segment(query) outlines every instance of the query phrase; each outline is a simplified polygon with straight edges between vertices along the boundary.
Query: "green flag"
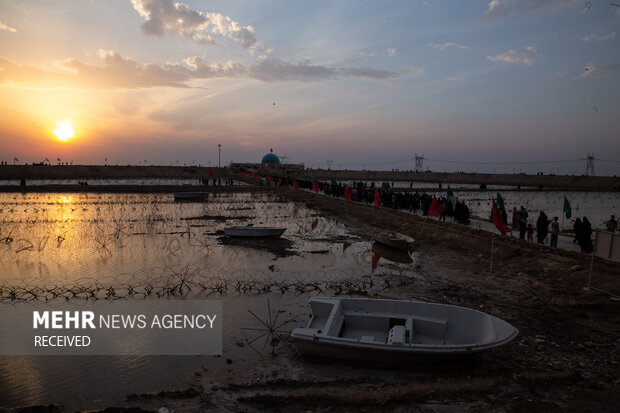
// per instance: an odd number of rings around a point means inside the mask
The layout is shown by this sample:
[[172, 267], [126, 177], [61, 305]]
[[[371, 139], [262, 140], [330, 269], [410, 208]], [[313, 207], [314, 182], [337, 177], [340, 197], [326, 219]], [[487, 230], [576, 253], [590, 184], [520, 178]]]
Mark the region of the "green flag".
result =
[[504, 199], [503, 198], [499, 192], [497, 192], [497, 206], [500, 211], [505, 211]]
[[452, 190], [448, 184], [447, 195], [449, 197], [453, 197], [454, 195], [453, 191]]
[[566, 197], [567, 196], [564, 196], [563, 211], [564, 212], [567, 219], [570, 219], [572, 215], [572, 211], [571, 206], [569, 202]]

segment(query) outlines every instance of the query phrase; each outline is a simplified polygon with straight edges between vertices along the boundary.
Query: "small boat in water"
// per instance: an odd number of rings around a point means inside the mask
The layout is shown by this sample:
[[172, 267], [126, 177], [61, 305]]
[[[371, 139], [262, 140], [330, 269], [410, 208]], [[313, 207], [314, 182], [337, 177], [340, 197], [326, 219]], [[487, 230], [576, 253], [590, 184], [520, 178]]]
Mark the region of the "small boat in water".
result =
[[388, 247], [383, 244], [376, 242], [374, 242], [371, 247], [373, 252], [383, 258], [390, 261], [398, 263], [410, 263], [414, 261], [409, 254], [408, 250], [393, 249], [395, 248]]
[[448, 357], [469, 355], [492, 349], [508, 343], [517, 336], [518, 330], [506, 321], [473, 309], [451, 305], [418, 301], [354, 298], [324, 298], [312, 297], [310, 301], [312, 316], [307, 327], [294, 329], [291, 334], [293, 342], [301, 353], [305, 355], [343, 359], [379, 362], [397, 362], [418, 361], [436, 357]]
[[205, 192], [181, 192], [179, 193], [174, 193], [174, 200], [177, 201], [201, 201], [207, 199], [209, 193]]
[[412, 247], [414, 243], [414, 239], [405, 235], [392, 232], [387, 233], [380, 233], [375, 235], [374, 240], [379, 243], [394, 249], [405, 251]]
[[274, 227], [246, 226], [232, 226], [224, 229], [225, 235], [231, 237], [261, 238], [276, 238], [281, 236], [286, 230], [286, 228]]

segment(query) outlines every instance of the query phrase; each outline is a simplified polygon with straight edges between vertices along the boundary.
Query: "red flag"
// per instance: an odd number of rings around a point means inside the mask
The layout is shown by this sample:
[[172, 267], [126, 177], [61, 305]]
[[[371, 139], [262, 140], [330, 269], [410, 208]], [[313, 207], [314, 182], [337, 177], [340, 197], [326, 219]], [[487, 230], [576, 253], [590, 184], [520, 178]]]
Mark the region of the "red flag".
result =
[[374, 203], [377, 208], [379, 208], [381, 204], [381, 198], [380, 193], [378, 189], [375, 189], [374, 196]]
[[499, 231], [503, 233], [507, 232], [510, 233], [511, 229], [504, 222], [502, 218], [501, 213], [495, 202], [495, 200], [492, 200], [492, 214], [493, 222], [495, 226]]
[[281, 185], [283, 181], [283, 179], [282, 178], [278, 178], [278, 185]]
[[429, 208], [428, 214], [431, 216], [438, 217], [441, 213], [443, 210], [442, 206], [441, 206], [436, 197], [435, 195], [431, 204]]
[[209, 176], [213, 177], [214, 176], [214, 172], [212, 168], [211, 169], [210, 167], [208, 172]]
[[319, 186], [317, 182], [312, 182], [312, 190], [317, 193], [319, 192]]
[[294, 179], [293, 184], [294, 189], [299, 189], [299, 183], [296, 179], [295, 181]]
[[268, 174], [267, 178], [269, 182], [273, 182], [273, 178], [269, 175]]
[[344, 195], [345, 199], [350, 201], [352, 197], [352, 189], [346, 186], [345, 187]]

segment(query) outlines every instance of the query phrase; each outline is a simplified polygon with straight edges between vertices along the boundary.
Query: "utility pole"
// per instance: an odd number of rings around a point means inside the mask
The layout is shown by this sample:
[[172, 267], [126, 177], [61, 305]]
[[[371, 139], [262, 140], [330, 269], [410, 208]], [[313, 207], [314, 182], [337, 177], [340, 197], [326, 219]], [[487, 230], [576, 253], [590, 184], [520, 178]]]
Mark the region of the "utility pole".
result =
[[423, 160], [425, 159], [423, 153], [422, 155], [418, 155], [416, 152], [415, 157], [415, 171], [418, 172], [423, 172]]
[[223, 145], [219, 144], [218, 145], [218, 168], [221, 167], [221, 146]]
[[588, 153], [586, 160], [587, 161], [586, 166], [586, 176], [595, 176], [594, 165], [594, 154], [592, 153], [593, 154]]

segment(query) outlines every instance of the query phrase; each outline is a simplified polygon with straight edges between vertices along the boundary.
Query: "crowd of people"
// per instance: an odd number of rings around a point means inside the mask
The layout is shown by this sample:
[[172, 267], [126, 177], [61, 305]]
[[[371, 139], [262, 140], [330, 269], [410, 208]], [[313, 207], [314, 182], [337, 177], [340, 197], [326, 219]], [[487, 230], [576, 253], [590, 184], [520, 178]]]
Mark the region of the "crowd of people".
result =
[[[375, 187], [374, 182], [354, 182], [349, 186], [335, 181], [327, 182], [281, 177], [277, 178], [266, 176], [267, 182], [280, 186], [293, 186], [298, 188], [320, 192], [330, 196], [349, 199], [353, 201], [371, 204], [379, 202], [379, 206], [387, 208], [405, 210], [415, 213], [421, 211], [423, 216], [428, 216], [434, 197], [426, 193], [395, 192], [385, 183], [380, 187]], [[440, 219], [445, 220], [446, 217], [450, 217], [456, 222], [467, 225], [470, 223], [470, 211], [465, 202], [449, 197], [441, 197], [437, 201], [441, 206], [441, 211]]]
[[[280, 186], [291, 186], [323, 193], [332, 196], [369, 204], [375, 203], [382, 207], [406, 210], [415, 213], [421, 211], [423, 216], [428, 216], [434, 200], [433, 196], [426, 193], [412, 192], [400, 192], [392, 191], [388, 184], [384, 183], [381, 187], [375, 187], [374, 182], [355, 182], [350, 186], [335, 181], [329, 182], [320, 182], [302, 179], [266, 177], [268, 181]], [[557, 247], [560, 230], [559, 217], [555, 216], [550, 220], [544, 211], [540, 211], [534, 227], [533, 223], [528, 223], [529, 213], [523, 205], [518, 210], [515, 206], [512, 211], [511, 230], [519, 230], [519, 239], [526, 239], [533, 242], [534, 231], [539, 244], [546, 243], [548, 237], [550, 247]], [[470, 223], [470, 211], [464, 201], [459, 200], [453, 196], [441, 197], [436, 199], [440, 209], [439, 219], [444, 221], [449, 217], [455, 222], [467, 225]], [[582, 252], [591, 253], [594, 248], [592, 240], [592, 225], [586, 216], [576, 219], [573, 226], [574, 234], [573, 242], [579, 245]], [[606, 229], [611, 232], [617, 231], [619, 225], [613, 214], [606, 224]], [[508, 223], [507, 211], [503, 207], [499, 210], [504, 223]]]

